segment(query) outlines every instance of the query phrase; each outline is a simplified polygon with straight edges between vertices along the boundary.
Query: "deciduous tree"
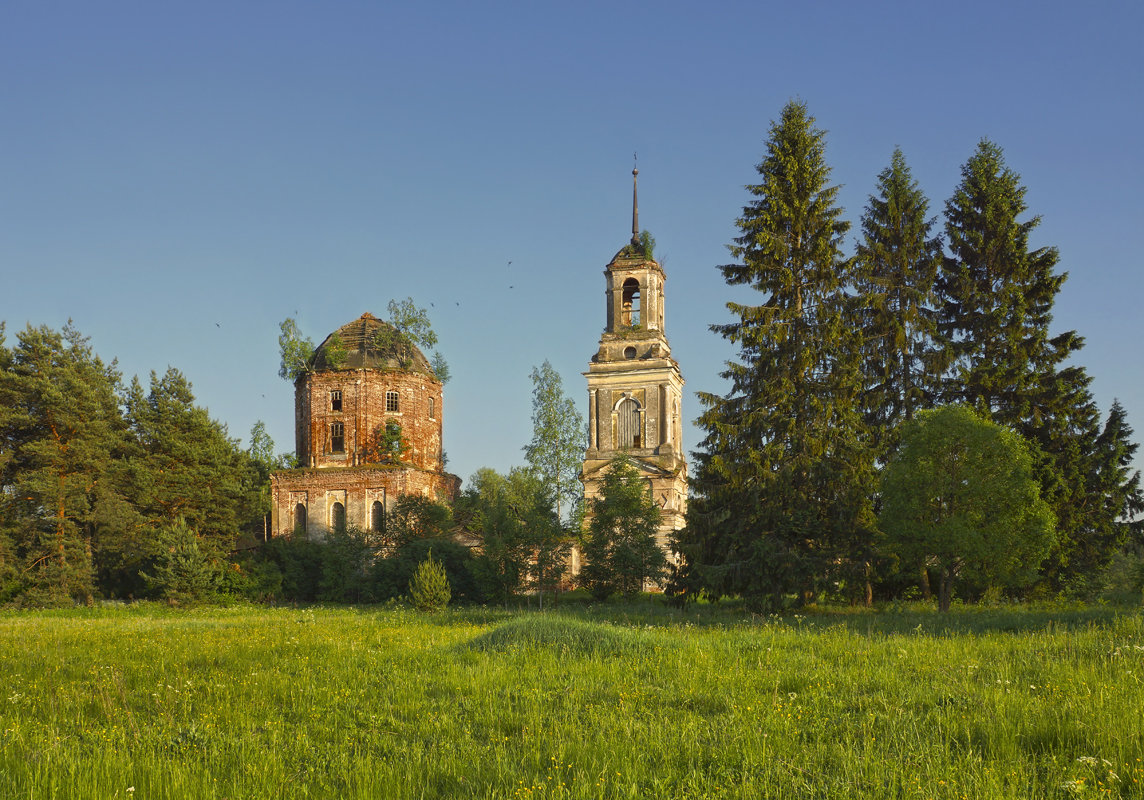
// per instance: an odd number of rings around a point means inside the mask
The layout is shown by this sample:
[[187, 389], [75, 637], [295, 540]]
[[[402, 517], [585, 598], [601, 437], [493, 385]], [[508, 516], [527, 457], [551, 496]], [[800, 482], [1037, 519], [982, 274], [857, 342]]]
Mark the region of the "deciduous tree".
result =
[[534, 367], [529, 376], [533, 384], [532, 401], [533, 434], [531, 440], [523, 449], [530, 470], [550, 487], [557, 516], [563, 520], [565, 512], [579, 495], [581, 489], [578, 477], [585, 451], [586, 429], [584, 420], [571, 399], [564, 394], [561, 376], [546, 359], [540, 367]]
[[1032, 457], [1024, 440], [1014, 431], [983, 419], [966, 406], [953, 406], [921, 411], [902, 427], [900, 448], [882, 474], [883, 507], [879, 520], [893, 548], [905, 564], [933, 567], [939, 572], [939, 609], [949, 611], [955, 581], [971, 574], [987, 582], [1012, 587], [1027, 585], [1035, 579], [1037, 567], [1048, 553], [1054, 537], [1054, 519], [1034, 477]]
[[292, 318], [286, 318], [280, 325], [279, 345], [280, 351], [280, 361], [279, 376], [292, 382], [297, 380], [309, 367], [314, 351], [314, 345], [312, 340], [302, 335], [296, 321]]

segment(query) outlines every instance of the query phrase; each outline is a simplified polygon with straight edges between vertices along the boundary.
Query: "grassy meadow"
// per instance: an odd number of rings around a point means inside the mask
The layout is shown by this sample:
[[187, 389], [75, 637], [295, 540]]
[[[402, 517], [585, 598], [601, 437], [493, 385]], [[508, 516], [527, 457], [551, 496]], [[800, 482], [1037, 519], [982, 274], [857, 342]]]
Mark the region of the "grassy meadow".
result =
[[460, 797], [521, 798], [979, 798], [1144, 797], [1144, 616], [1112, 610], [956, 609], [947, 616], [920, 609], [760, 618], [707, 606], [677, 612], [651, 602], [629, 606], [567, 607], [545, 613], [456, 610], [432, 617], [401, 609], [236, 607], [178, 611], [154, 606], [0, 613], [0, 798], [408, 798]]

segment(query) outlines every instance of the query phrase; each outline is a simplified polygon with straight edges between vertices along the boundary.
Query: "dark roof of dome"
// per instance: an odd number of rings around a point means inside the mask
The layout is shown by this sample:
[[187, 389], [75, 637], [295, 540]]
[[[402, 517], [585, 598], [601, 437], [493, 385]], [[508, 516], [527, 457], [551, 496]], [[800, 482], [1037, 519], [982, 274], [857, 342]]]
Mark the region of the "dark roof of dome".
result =
[[[342, 326], [326, 338], [314, 351], [310, 367], [315, 370], [346, 369], [406, 370], [436, 377], [429, 361], [415, 345], [396, 331], [391, 325], [366, 312], [359, 318]], [[340, 364], [332, 365], [330, 356], [335, 337], [339, 338], [345, 356]]]

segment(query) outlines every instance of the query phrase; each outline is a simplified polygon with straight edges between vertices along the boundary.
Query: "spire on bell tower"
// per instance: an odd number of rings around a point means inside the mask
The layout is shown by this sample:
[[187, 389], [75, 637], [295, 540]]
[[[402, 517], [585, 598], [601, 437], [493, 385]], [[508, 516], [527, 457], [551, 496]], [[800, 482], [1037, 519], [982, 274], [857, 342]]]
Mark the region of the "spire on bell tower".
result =
[[632, 225], [632, 232], [631, 245], [640, 245], [638, 219], [638, 197], [637, 184], [638, 168], [633, 168], [632, 174], [633, 176], [633, 202]]
[[[638, 168], [633, 167], [632, 239], [614, 255], [604, 270], [606, 323], [586, 373], [588, 393], [588, 443], [581, 472], [586, 506], [601, 495], [605, 478], [616, 456], [627, 456], [646, 481], [661, 512], [657, 541], [672, 560], [671, 541], [684, 526], [687, 503], [687, 464], [683, 444], [682, 400], [684, 383], [678, 363], [673, 359], [664, 327], [664, 285], [666, 278], [661, 264], [654, 260], [653, 248], [642, 245], [638, 214]], [[580, 569], [573, 555], [573, 571]]]

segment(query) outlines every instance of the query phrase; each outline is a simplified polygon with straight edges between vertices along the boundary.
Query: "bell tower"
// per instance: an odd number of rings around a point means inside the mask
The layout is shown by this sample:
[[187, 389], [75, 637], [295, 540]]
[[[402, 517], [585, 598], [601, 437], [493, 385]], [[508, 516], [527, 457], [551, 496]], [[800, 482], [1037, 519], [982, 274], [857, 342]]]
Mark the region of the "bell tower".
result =
[[672, 357], [664, 326], [665, 312], [664, 271], [641, 241], [638, 222], [638, 169], [633, 169], [632, 239], [613, 258], [604, 270], [606, 318], [599, 345], [586, 373], [589, 398], [589, 439], [581, 474], [586, 502], [597, 496], [609, 464], [616, 455], [626, 454], [645, 477], [662, 515], [658, 541], [674, 562], [670, 548], [672, 534], [683, 527], [687, 496], [687, 469], [681, 442], [681, 406], [683, 381], [678, 364]]

